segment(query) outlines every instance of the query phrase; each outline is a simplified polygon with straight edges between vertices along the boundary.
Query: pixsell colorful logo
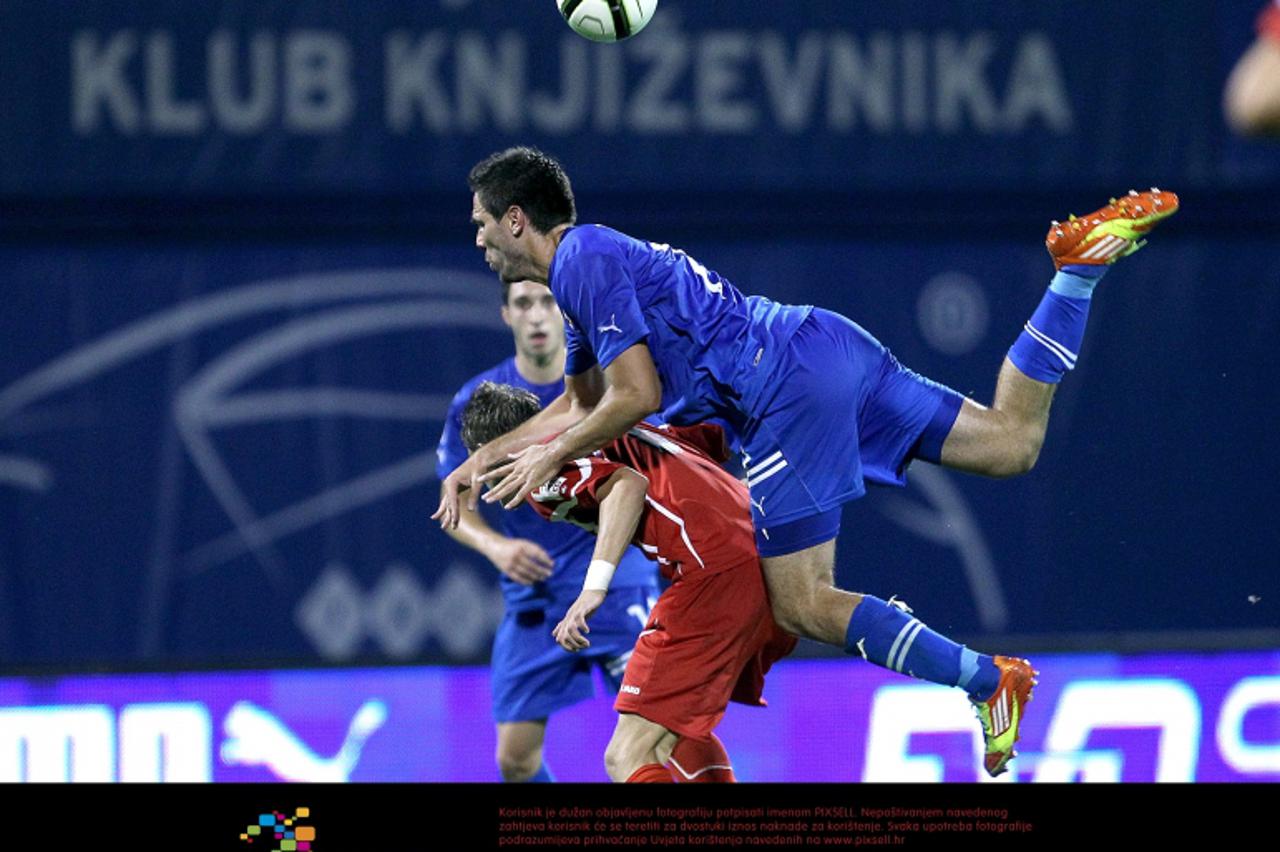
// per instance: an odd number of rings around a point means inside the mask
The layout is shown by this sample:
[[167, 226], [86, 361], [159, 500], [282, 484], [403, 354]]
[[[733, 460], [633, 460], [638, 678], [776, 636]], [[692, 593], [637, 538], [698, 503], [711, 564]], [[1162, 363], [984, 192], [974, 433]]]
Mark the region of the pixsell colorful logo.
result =
[[276, 810], [259, 815], [256, 822], [247, 826], [240, 834], [240, 840], [249, 844], [254, 844], [266, 852], [307, 852], [314, 849], [313, 845], [316, 838], [316, 826], [302, 824], [301, 820], [310, 820], [310, 807], [298, 807], [290, 817]]

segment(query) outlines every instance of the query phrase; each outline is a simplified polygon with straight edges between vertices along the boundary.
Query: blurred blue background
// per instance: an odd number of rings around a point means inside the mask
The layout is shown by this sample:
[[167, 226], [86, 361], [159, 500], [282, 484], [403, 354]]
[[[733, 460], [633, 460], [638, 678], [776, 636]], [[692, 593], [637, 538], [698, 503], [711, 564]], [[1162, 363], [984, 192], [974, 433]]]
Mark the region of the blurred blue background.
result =
[[0, 262], [8, 308], [0, 321], [0, 662], [7, 671], [484, 661], [501, 606], [492, 566], [448, 540], [427, 517], [437, 502], [433, 451], [449, 398], [463, 381], [510, 353], [497, 284], [472, 245], [466, 172], [475, 161], [508, 144], [535, 144], [558, 156], [573, 179], [581, 218], [681, 247], [747, 292], [840, 310], [871, 330], [912, 368], [987, 402], [1001, 360], [1052, 274], [1041, 243], [1049, 220], [1087, 211], [1130, 187], [1175, 189], [1185, 209], [1101, 285], [1078, 369], [1061, 385], [1040, 466], [1021, 479], [994, 483], [916, 464], [907, 490], [876, 492], [847, 508], [837, 571], [843, 587], [906, 598], [925, 621], [984, 650], [1275, 647], [1277, 642], [1276, 333], [1280, 326], [1280, 145], [1235, 139], [1221, 121], [1221, 85], [1250, 38], [1259, 2], [1005, 3], [898, 2], [753, 4], [664, 0], [649, 30], [623, 45], [594, 45], [570, 33], [549, 3], [448, 0], [427, 3], [4, 2], [0, 81]]

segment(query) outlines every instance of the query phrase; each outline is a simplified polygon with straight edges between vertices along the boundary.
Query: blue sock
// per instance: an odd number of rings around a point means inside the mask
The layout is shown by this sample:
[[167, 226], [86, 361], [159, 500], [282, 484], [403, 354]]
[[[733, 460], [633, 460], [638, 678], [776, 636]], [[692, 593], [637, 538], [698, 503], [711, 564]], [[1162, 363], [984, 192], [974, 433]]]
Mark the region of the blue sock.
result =
[[1105, 266], [1067, 265], [1056, 274], [1037, 309], [1009, 351], [1009, 358], [1027, 376], [1046, 383], [1059, 383], [1066, 372], [1074, 368], [1083, 337], [1093, 290], [1097, 283], [1109, 268]]
[[994, 692], [999, 680], [999, 671], [989, 656], [978, 654], [933, 631], [911, 616], [909, 608], [900, 602], [887, 602], [870, 595], [864, 595], [855, 609], [846, 632], [846, 653], [860, 653], [866, 660], [886, 668], [939, 684], [960, 687], [976, 698], [985, 699]]
[[529, 778], [527, 783], [554, 783], [556, 779], [549, 769], [544, 761], [540, 765], [538, 770]]

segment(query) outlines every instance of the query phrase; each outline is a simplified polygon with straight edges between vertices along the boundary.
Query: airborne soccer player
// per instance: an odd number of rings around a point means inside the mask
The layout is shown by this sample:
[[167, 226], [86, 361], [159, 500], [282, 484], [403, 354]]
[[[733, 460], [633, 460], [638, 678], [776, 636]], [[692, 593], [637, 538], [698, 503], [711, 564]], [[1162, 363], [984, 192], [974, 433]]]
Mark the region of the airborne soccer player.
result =
[[[731, 762], [714, 731], [730, 700], [759, 706], [765, 675], [772, 664], [795, 648], [796, 638], [783, 632], [773, 620], [754, 542], [747, 489], [719, 465], [730, 457], [721, 427], [712, 424], [655, 428], [642, 422], [596, 452], [569, 462], [527, 497], [542, 518], [572, 523], [597, 534], [594, 551], [579, 596], [553, 630], [556, 641], [567, 651], [588, 652], [599, 638], [586, 621], [611, 602], [611, 582], [619, 558], [631, 541], [656, 562], [671, 585], [658, 599], [628, 661], [615, 706], [621, 715], [605, 754], [606, 769], [614, 781], [671, 782], [667, 760], [682, 781], [717, 782], [734, 780]], [[486, 383], [477, 388], [463, 414], [463, 440], [471, 452], [517, 427], [541, 410], [535, 396], [510, 386]]]
[[[548, 716], [594, 695], [590, 663], [600, 667], [606, 682], [616, 691], [639, 630], [658, 593], [654, 566], [632, 547], [617, 561], [619, 568], [609, 603], [598, 615], [598, 640], [590, 652], [577, 659], [564, 654], [552, 638], [550, 628], [560, 620], [579, 592], [595, 541], [586, 532], [567, 526], [550, 528], [529, 508], [504, 513], [499, 531], [491, 528], [480, 513], [463, 509], [457, 528], [448, 531], [454, 539], [485, 556], [498, 571], [505, 606], [503, 619], [495, 633], [491, 666], [493, 710], [497, 728], [497, 762], [504, 782], [551, 782], [555, 777], [543, 756]], [[516, 353], [465, 383], [452, 400], [437, 450], [437, 473], [443, 478], [465, 460], [467, 452], [462, 439], [462, 413], [477, 387], [489, 380], [528, 390], [540, 404], [556, 398], [563, 387], [564, 340], [563, 319], [546, 285], [523, 281], [502, 283], [502, 318], [512, 331]]]
[[[1138, 250], [1150, 229], [1177, 210], [1177, 196], [1156, 190], [1130, 194], [1087, 216], [1052, 224], [1046, 242], [1058, 272], [1000, 369], [993, 403], [986, 407], [904, 368], [873, 336], [841, 315], [813, 307], [782, 305], [760, 296], [745, 296], [715, 272], [670, 246], [643, 242], [599, 225], [576, 226], [572, 189], [559, 163], [541, 152], [514, 147], [479, 162], [470, 175], [477, 246], [502, 279], [547, 281], [567, 319], [566, 392], [520, 428], [486, 446], [447, 480], [436, 516], [445, 526], [455, 523], [459, 491], [487, 479], [497, 483], [484, 498], [514, 506], [568, 461], [605, 445], [654, 410], [676, 425], [720, 416], [742, 439], [756, 538], [775, 617], [784, 630], [844, 648], [880, 666], [965, 690], [976, 707], [986, 740], [985, 768], [997, 776], [1010, 758], [1035, 675], [1027, 660], [977, 654], [924, 627], [904, 606], [833, 586], [834, 547], [842, 504], [865, 493], [865, 482], [900, 485], [915, 458], [999, 478], [1029, 471], [1042, 445], [1055, 386], [1075, 365], [1094, 288], [1113, 262]], [[494, 472], [489, 466], [518, 452], [519, 456]]]

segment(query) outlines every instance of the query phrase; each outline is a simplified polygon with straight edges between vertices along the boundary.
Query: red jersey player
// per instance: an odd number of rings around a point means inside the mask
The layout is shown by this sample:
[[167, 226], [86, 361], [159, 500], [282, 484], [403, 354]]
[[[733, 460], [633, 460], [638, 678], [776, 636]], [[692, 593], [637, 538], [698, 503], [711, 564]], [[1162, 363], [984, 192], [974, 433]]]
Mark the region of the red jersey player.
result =
[[[621, 716], [605, 755], [606, 770], [614, 781], [670, 781], [672, 776], [662, 765], [669, 759], [680, 780], [733, 780], [728, 758], [713, 732], [730, 700], [761, 706], [764, 676], [772, 663], [792, 651], [797, 639], [781, 630], [773, 620], [754, 541], [747, 488], [716, 463], [729, 457], [721, 429], [711, 424], [655, 428], [643, 423], [588, 457], [575, 460], [529, 496], [529, 501], [545, 519], [572, 522], [597, 534], [597, 543], [581, 594], [552, 633], [567, 651], [589, 647], [587, 620], [605, 598], [614, 567], [629, 542], [638, 545], [672, 583], [655, 605], [631, 655], [615, 705]], [[514, 428], [540, 410], [536, 397], [513, 387], [482, 383], [463, 415], [463, 440], [470, 451]]]

